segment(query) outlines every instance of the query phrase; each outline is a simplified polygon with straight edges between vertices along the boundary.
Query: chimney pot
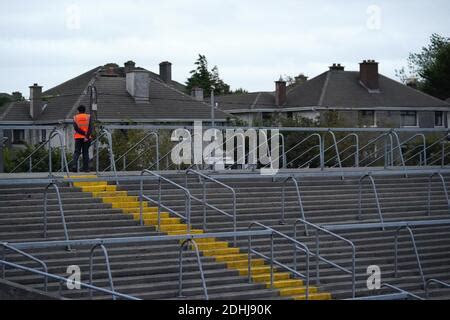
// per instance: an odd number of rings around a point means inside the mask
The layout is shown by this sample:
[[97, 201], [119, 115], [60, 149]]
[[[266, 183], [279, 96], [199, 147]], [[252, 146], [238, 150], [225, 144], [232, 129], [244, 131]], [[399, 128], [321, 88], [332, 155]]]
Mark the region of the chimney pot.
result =
[[135, 68], [136, 64], [135, 62], [130, 60], [131, 61], [125, 62], [124, 66], [125, 72], [126, 73], [132, 72]]
[[164, 82], [169, 84], [172, 80], [172, 65], [170, 62], [166, 61], [160, 63], [160, 77]]
[[29, 113], [30, 111], [30, 116], [34, 121], [39, 116], [42, 111], [42, 104], [43, 106], [42, 99], [42, 86], [39, 86], [36, 82], [34, 85], [29, 87], [30, 89], [30, 108]]
[[275, 97], [275, 104], [280, 107], [286, 104], [287, 100], [287, 94], [286, 85], [286, 81], [276, 81], [275, 84], [276, 84]]
[[128, 92], [134, 99], [138, 103], [149, 103], [150, 85], [150, 76], [148, 71], [142, 70], [135, 70], [126, 74], [126, 88]]
[[343, 67], [339, 62], [339, 64], [335, 63], [333, 63], [333, 65], [328, 68], [332, 71], [344, 71], [345, 69], [344, 65]]
[[370, 90], [375, 90], [373, 91], [379, 90], [379, 80], [378, 63], [374, 60], [364, 60], [360, 65], [360, 80], [365, 87]]

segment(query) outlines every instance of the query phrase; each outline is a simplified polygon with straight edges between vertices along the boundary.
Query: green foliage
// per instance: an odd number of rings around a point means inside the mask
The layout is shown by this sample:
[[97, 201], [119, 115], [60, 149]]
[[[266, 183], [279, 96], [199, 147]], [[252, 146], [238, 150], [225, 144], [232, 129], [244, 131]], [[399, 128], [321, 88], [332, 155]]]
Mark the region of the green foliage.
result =
[[421, 52], [417, 53], [411, 53], [408, 58], [408, 71], [403, 68], [397, 71], [397, 75], [404, 83], [410, 78], [417, 78], [418, 80], [417, 87], [424, 92], [444, 100], [450, 97], [450, 39], [441, 36], [437, 34], [433, 34], [430, 39], [430, 43], [427, 47], [423, 47]]
[[190, 72], [191, 76], [187, 79], [186, 84], [186, 90], [187, 94], [191, 94], [192, 88], [197, 87], [202, 88], [206, 97], [210, 96], [211, 91], [214, 87], [214, 94], [219, 95], [230, 94], [230, 86], [221, 79], [219, 75], [219, 71], [217, 66], [214, 66], [209, 72], [208, 66], [208, 62], [206, 56], [200, 54], [198, 60], [195, 62], [196, 68]]

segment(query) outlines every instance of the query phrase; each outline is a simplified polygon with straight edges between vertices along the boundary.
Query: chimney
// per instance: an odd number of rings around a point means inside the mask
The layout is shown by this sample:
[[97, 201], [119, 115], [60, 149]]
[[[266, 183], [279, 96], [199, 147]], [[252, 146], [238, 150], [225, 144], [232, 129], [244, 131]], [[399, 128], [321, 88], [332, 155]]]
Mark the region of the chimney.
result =
[[35, 120], [40, 114], [42, 110], [42, 86], [37, 86], [39, 85], [35, 83], [34, 85], [29, 87], [30, 89], [30, 115], [33, 120]]
[[280, 77], [280, 80], [275, 82], [276, 86], [275, 97], [275, 102], [277, 106], [282, 106], [286, 104], [287, 98], [286, 81], [283, 81]]
[[172, 80], [172, 65], [170, 62], [166, 61], [160, 63], [160, 76], [162, 80], [166, 83], [170, 83]]
[[193, 87], [191, 92], [191, 96], [194, 97], [195, 100], [200, 101], [204, 101], [204, 92], [202, 88], [198, 87]]
[[126, 88], [129, 94], [134, 98], [137, 103], [149, 103], [150, 83], [150, 79], [148, 71], [142, 70], [134, 70], [126, 74]]
[[135, 62], [130, 60], [131, 61], [125, 62], [124, 67], [125, 74], [130, 72], [134, 70], [136, 65]]
[[340, 64], [338, 64], [334, 63], [333, 65], [329, 67], [329, 70], [332, 71], [344, 71], [345, 69], [345, 67]]
[[360, 65], [360, 80], [363, 85], [370, 91], [378, 91], [379, 89], [379, 82], [378, 63], [373, 60], [364, 60]]
[[295, 84], [302, 84], [308, 81], [308, 77], [303, 74], [298, 75], [300, 76], [295, 77]]

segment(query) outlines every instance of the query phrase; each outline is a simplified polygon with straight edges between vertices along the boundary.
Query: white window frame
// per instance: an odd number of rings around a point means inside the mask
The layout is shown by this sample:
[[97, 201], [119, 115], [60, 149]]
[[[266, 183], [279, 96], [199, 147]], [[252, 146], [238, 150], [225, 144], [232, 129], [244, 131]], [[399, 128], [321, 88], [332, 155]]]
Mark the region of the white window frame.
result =
[[[443, 111], [435, 111], [434, 114], [434, 127], [437, 128], [444, 128], [445, 126], [445, 119], [444, 117], [445, 115]], [[441, 126], [437, 126], [436, 123], [436, 118], [437, 120], [436, 116], [438, 112], [441, 113], [442, 124]]]
[[373, 124], [371, 125], [363, 125], [364, 128], [375, 128], [379, 127], [377, 125], [377, 112], [374, 110], [360, 110], [358, 113], [358, 117], [361, 112], [366, 112], [370, 111], [373, 112]]

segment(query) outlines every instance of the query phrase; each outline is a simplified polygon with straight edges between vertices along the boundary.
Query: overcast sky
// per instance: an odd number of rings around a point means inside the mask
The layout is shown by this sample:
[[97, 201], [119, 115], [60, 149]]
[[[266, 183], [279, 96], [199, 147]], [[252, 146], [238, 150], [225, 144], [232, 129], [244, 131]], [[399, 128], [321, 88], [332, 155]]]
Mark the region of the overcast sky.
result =
[[0, 92], [22, 91], [28, 97], [28, 86], [36, 82], [44, 86], [45, 90], [97, 66], [113, 61], [121, 65], [128, 60], [133, 60], [140, 66], [158, 73], [159, 62], [167, 60], [173, 62], [173, 79], [184, 83], [199, 53], [207, 55], [211, 67], [218, 65], [221, 78], [235, 89], [241, 87], [251, 91], [274, 90], [274, 82], [282, 75], [294, 76], [303, 73], [311, 78], [327, 70], [328, 66], [335, 62], [344, 64], [347, 70], [357, 70], [359, 62], [365, 59], [374, 59], [380, 62], [380, 72], [395, 78], [395, 70], [405, 65], [408, 52], [416, 52], [427, 43], [432, 32], [450, 36], [450, 2], [446, 0], [420, 1], [317, 0], [313, 1], [287, 0], [280, 1], [268, 0], [170, 0], [160, 1], [138, 0], [131, 1], [99, 0], [94, 1], [76, 0], [71, 1], [51, 0], [0, 0]]

